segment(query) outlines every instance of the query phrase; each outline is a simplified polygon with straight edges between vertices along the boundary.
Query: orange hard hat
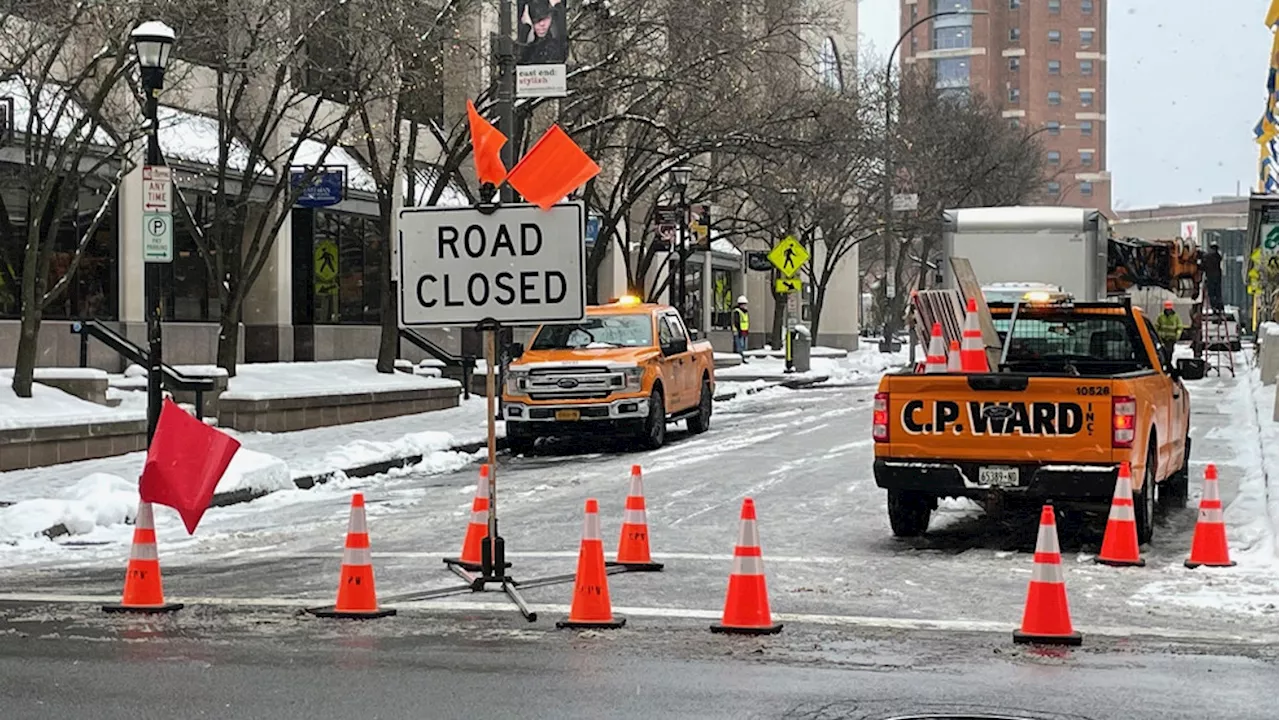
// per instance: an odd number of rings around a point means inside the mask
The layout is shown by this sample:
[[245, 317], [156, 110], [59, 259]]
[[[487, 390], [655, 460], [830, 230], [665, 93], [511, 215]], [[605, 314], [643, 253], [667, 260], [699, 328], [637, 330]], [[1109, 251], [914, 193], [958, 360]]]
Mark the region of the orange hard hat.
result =
[[1173, 301], [1166, 299], [1163, 303], [1163, 307], [1166, 309], [1173, 309], [1174, 305]]

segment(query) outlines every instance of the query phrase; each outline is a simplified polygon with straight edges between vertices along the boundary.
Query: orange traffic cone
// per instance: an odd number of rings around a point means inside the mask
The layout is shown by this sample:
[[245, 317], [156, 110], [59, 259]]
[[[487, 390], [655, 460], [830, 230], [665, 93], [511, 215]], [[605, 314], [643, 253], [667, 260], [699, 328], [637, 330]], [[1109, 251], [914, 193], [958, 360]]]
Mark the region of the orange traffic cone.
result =
[[1114, 566], [1145, 566], [1145, 561], [1140, 556], [1133, 500], [1130, 465], [1127, 461], [1122, 463], [1118, 473], [1111, 507], [1101, 550], [1095, 558], [1096, 563]]
[[355, 493], [352, 499], [350, 516], [343, 557], [336, 603], [333, 607], [307, 609], [317, 617], [364, 619], [384, 617], [397, 614], [395, 609], [380, 608], [377, 603], [369, 537], [364, 507], [363, 493]]
[[741, 510], [739, 538], [735, 550], [721, 624], [711, 626], [712, 632], [751, 635], [774, 634], [780, 632], [783, 626], [772, 622], [768, 598], [754, 504], [752, 498], [744, 498]]
[[1184, 563], [1186, 567], [1194, 569], [1201, 566], [1214, 567], [1233, 567], [1237, 563], [1230, 560], [1222, 504], [1220, 499], [1216, 466], [1211, 463], [1206, 467], [1197, 523], [1195, 527], [1190, 557]]
[[130, 557], [127, 568], [121, 603], [101, 606], [104, 612], [164, 613], [181, 609], [184, 605], [180, 603], [166, 603], [164, 599], [154, 524], [153, 504], [146, 502], [140, 502], [137, 510]]
[[962, 372], [962, 367], [960, 357], [960, 342], [957, 340], [952, 340], [948, 351], [947, 368], [947, 372], [952, 373], [957, 373]]
[[446, 564], [457, 565], [469, 570], [476, 571], [481, 570], [482, 554], [482, 543], [488, 535], [489, 490], [490, 474], [489, 464], [482, 464], [473, 501], [472, 511], [459, 557], [443, 559]]
[[625, 567], [631, 571], [659, 571], [663, 569], [663, 563], [653, 563], [650, 552], [645, 503], [642, 484], [642, 474], [640, 465], [632, 465], [630, 487], [626, 501], [616, 564]]
[[583, 532], [575, 580], [575, 586], [568, 619], [556, 623], [558, 628], [592, 628], [601, 629], [622, 627], [626, 622], [624, 618], [617, 618], [612, 614], [600, 528], [598, 504], [595, 499], [587, 499]]
[[930, 374], [947, 372], [947, 350], [940, 323], [936, 322], [932, 325], [930, 342], [926, 359], [925, 372]]
[[989, 371], [984, 342], [978, 319], [976, 299], [968, 298], [960, 351], [960, 359], [962, 372], [969, 373], [985, 373]]
[[1013, 635], [1014, 642], [1022, 644], [1031, 643], [1055, 645], [1079, 645], [1083, 642], [1081, 634], [1073, 630], [1070, 618], [1054, 513], [1052, 505], [1044, 505], [1042, 512], [1034, 558], [1034, 565], [1021, 626]]

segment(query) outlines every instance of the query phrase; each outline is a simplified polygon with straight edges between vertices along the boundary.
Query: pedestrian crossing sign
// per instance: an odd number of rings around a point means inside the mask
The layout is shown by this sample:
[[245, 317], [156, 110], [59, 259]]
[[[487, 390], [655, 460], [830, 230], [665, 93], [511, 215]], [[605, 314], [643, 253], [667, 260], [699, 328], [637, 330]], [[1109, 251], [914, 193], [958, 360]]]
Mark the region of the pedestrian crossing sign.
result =
[[800, 278], [779, 278], [775, 280], [775, 294], [788, 294], [801, 292], [802, 284]]
[[794, 236], [788, 235], [772, 249], [768, 256], [772, 264], [787, 278], [794, 277], [809, 259], [809, 254], [802, 245]]

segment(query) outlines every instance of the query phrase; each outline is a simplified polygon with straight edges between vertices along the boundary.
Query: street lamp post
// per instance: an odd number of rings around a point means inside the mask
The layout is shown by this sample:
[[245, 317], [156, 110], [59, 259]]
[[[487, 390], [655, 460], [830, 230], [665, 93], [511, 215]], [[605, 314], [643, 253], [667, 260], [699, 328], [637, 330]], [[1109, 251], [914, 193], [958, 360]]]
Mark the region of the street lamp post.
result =
[[[787, 294], [784, 299], [783, 329], [784, 361], [784, 373], [790, 373], [794, 371], [794, 366], [792, 350], [792, 332], [794, 325], [791, 310], [792, 294]], [[785, 205], [785, 222], [784, 237], [791, 237], [793, 230], [793, 209], [798, 192], [795, 188], [788, 187], [781, 190]], [[781, 273], [775, 270], [774, 274], [775, 280], [782, 277]]]
[[[893, 180], [893, 140], [891, 128], [893, 103], [892, 98], [892, 73], [895, 55], [901, 45], [918, 26], [941, 17], [959, 15], [986, 15], [987, 11], [964, 9], [933, 13], [919, 19], [907, 27], [892, 48], [887, 59], [885, 73], [885, 125], [883, 209], [884, 215], [883, 256], [882, 260], [884, 271], [883, 284], [887, 306], [892, 299], [890, 283], [896, 274], [891, 266], [892, 246]], [[892, 332], [894, 328], [892, 316], [886, 312], [883, 338], [880, 346], [881, 352], [890, 352], [893, 346]]]
[[677, 239], [678, 243], [676, 273], [673, 282], [677, 283], [674, 296], [681, 318], [687, 323], [686, 295], [687, 291], [686, 269], [689, 222], [689, 211], [687, 199], [687, 190], [692, 174], [692, 168], [686, 165], [679, 165], [670, 169], [671, 182], [678, 195], [678, 212], [680, 217]]
[[[144, 92], [147, 127], [146, 165], [149, 169], [163, 165], [158, 138], [158, 100], [175, 37], [174, 31], [162, 22], [150, 21], [139, 25], [132, 33], [140, 68], [141, 84]], [[147, 431], [149, 445], [157, 427], [162, 401], [162, 299], [159, 287], [160, 263], [165, 261], [145, 257], [144, 295], [147, 308], [148, 368]], [[165, 187], [164, 194], [167, 203], [170, 190]]]

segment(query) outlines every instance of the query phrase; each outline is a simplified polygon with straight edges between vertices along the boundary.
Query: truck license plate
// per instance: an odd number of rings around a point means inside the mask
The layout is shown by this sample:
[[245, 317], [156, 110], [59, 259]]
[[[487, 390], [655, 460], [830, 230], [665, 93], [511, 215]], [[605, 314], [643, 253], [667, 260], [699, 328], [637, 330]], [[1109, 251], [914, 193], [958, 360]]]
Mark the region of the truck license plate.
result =
[[1000, 487], [1016, 487], [1019, 483], [1019, 473], [1017, 468], [996, 466], [994, 467], [983, 467], [979, 468], [979, 481], [981, 485]]
[[580, 419], [580, 410], [557, 410], [555, 414], [555, 419], [559, 421], [576, 421]]

